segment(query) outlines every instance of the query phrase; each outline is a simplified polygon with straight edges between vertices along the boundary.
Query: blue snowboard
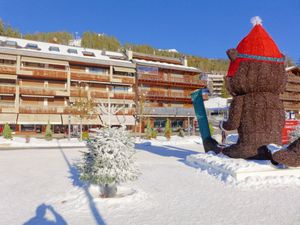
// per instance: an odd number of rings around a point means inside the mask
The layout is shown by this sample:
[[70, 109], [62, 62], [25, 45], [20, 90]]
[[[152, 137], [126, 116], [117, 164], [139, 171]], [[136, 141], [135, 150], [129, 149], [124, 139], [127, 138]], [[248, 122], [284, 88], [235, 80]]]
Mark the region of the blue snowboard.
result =
[[194, 108], [198, 123], [199, 128], [205, 151], [205, 152], [212, 151], [218, 153], [220, 152], [222, 148], [215, 139], [212, 138], [211, 135], [210, 131], [207, 117], [202, 94], [202, 89], [198, 89], [191, 94], [191, 96]]

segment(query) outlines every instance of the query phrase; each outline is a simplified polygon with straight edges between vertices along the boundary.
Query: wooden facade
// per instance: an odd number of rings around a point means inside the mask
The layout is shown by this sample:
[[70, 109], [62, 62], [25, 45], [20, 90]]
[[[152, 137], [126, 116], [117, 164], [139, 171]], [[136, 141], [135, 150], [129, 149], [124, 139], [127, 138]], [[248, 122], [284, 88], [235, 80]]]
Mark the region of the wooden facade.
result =
[[299, 120], [300, 116], [300, 67], [294, 66], [293, 66], [286, 69], [288, 76], [286, 87], [284, 93], [282, 93], [280, 97], [284, 104], [285, 111], [289, 113], [293, 113]]

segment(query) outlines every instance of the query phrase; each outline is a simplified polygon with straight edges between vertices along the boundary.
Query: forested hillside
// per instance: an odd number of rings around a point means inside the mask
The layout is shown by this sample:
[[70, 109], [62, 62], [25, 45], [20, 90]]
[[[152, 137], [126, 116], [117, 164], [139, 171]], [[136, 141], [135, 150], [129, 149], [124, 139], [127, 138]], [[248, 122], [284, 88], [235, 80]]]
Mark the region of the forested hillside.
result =
[[[195, 56], [184, 53], [165, 51], [167, 50], [160, 50], [156, 48], [149, 45], [141, 45], [129, 43], [121, 44], [119, 40], [116, 37], [103, 34], [99, 34], [94, 32], [84, 32], [81, 38], [81, 46], [84, 47], [98, 49], [103, 49], [107, 50], [116, 51], [123, 49], [130, 49], [136, 52], [144, 53], [149, 54], [154, 54], [160, 56], [174, 57], [179, 58], [184, 55], [187, 57], [189, 66], [197, 67], [203, 71], [208, 72], [219, 72], [226, 71], [228, 67], [228, 60], [222, 59], [210, 59], [203, 57]], [[72, 33], [66, 31], [50, 32], [45, 32], [31, 33], [21, 34], [17, 29], [3, 23], [0, 18], [0, 35], [12, 37], [22, 38], [31, 40], [48, 42], [62, 44], [67, 44], [74, 38]]]

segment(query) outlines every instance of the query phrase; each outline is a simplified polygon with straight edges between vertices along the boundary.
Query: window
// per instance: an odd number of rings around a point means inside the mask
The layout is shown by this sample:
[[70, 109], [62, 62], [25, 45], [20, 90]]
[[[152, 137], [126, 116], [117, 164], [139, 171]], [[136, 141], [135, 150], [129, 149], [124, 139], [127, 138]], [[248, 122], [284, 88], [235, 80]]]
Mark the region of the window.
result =
[[23, 66], [26, 67], [34, 67], [41, 68], [45, 68], [45, 64], [38, 63], [28, 62], [23, 62]]
[[49, 47], [49, 51], [61, 52], [60, 51], [59, 47], [51, 46]]
[[86, 72], [88, 73], [103, 74], [108, 74], [108, 69], [104, 68], [94, 67], [86, 67]]
[[156, 67], [152, 67], [138, 66], [137, 68], [137, 72], [143, 74], [149, 74], [158, 75], [158, 68]]
[[75, 49], [68, 49], [67, 52], [71, 54], [78, 54], [77, 50]]
[[0, 59], [0, 64], [12, 65], [16, 64], [16, 61], [12, 60], [10, 60]]
[[93, 57], [96, 55], [92, 52], [84, 51], [82, 51], [82, 54], [85, 56]]
[[112, 90], [114, 91], [112, 92], [129, 92], [129, 87], [125, 86], [113, 86]]
[[27, 44], [26, 44], [25, 48], [29, 49], [40, 50], [40, 48], [38, 48], [38, 45], [33, 43], [29, 43]]

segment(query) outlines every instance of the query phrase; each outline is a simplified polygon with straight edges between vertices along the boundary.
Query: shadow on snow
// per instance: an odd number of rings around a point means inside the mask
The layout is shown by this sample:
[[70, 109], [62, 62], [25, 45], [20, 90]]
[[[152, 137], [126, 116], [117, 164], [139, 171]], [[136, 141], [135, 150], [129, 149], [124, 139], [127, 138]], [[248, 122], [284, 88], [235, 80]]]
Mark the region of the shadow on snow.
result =
[[[24, 225], [67, 225], [67, 223], [61, 215], [57, 213], [53, 207], [51, 205], [41, 204], [36, 209], [36, 215], [32, 218], [23, 224]], [[49, 220], [45, 217], [46, 215], [47, 210], [53, 215], [54, 219], [54, 222], [53, 220]]]
[[98, 225], [105, 225], [105, 223], [100, 214], [93, 200], [93, 198], [88, 189], [88, 185], [87, 185], [79, 179], [79, 175], [78, 170], [75, 165], [71, 165], [62, 148], [60, 146], [60, 149], [61, 153], [69, 168], [69, 171], [71, 175], [70, 178], [73, 182], [73, 186], [77, 186], [83, 189], [85, 194], [87, 198], [89, 203], [89, 207], [95, 220]]

